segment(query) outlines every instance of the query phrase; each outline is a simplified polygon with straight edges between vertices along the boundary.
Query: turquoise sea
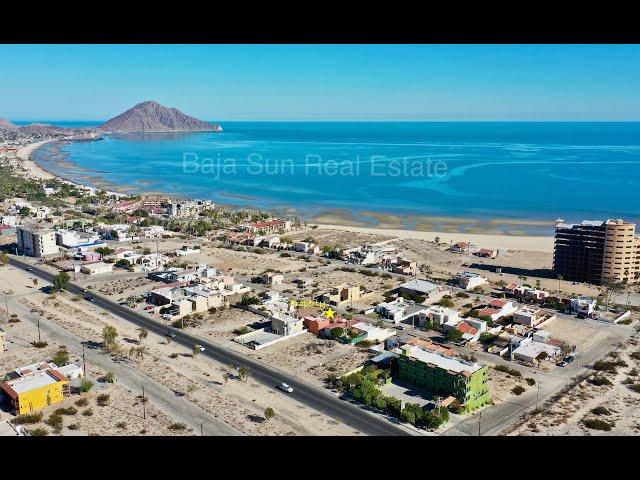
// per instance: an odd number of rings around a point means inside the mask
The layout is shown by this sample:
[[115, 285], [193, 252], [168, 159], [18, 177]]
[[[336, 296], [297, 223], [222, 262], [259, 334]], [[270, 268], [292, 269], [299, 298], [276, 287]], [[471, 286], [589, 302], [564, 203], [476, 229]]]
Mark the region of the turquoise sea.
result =
[[[553, 222], [558, 216], [568, 221], [617, 217], [640, 221], [640, 123], [602, 123], [324, 122], [320, 123], [222, 122], [224, 133], [113, 135], [98, 141], [44, 145], [33, 158], [48, 170], [67, 178], [100, 186], [112, 185], [138, 192], [161, 192], [188, 197], [206, 198], [223, 203], [271, 209], [309, 218], [329, 213], [373, 225], [388, 213], [408, 227], [439, 228], [455, 225], [461, 228], [485, 228], [505, 232], [550, 233], [553, 223], [540, 224], [536, 221]], [[479, 219], [483, 225], [471, 225], [464, 219]], [[65, 122], [76, 127], [83, 122]]]

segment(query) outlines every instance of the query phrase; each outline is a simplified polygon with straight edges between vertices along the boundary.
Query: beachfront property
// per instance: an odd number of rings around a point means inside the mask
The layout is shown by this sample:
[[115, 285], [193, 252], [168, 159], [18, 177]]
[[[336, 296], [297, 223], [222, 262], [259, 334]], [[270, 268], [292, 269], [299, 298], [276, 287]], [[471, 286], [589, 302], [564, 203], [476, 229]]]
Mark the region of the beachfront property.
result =
[[18, 247], [18, 252], [23, 255], [41, 258], [42, 257], [59, 254], [59, 250], [56, 241], [55, 232], [50, 229], [45, 229], [34, 226], [30, 227], [26, 226], [18, 226], [16, 230]]
[[452, 244], [449, 248], [448, 250], [453, 253], [464, 254], [466, 253], [470, 255], [472, 246], [469, 242], [457, 242], [459, 243]]
[[194, 201], [172, 201], [167, 208], [167, 214], [172, 217], [188, 217], [197, 215], [204, 210], [209, 210], [214, 209], [215, 206], [213, 202], [206, 200], [196, 200]]
[[393, 351], [399, 354], [399, 380], [414, 385], [436, 395], [455, 398], [459, 407], [465, 411], [469, 411], [480, 407], [489, 402], [490, 398], [488, 384], [488, 367], [482, 364], [465, 360], [461, 358], [444, 354], [415, 345], [406, 344]]
[[478, 311], [478, 318], [486, 317], [490, 317], [493, 322], [501, 318], [512, 314], [517, 311], [518, 307], [517, 307], [516, 303], [508, 300], [500, 299], [492, 299], [487, 305], [486, 307]]
[[556, 315], [534, 305], [527, 305], [516, 311], [513, 315], [513, 322], [530, 327], [535, 327], [545, 322], [555, 319]]
[[129, 224], [114, 224], [110, 225], [100, 225], [97, 229], [105, 240], [119, 241], [120, 242], [135, 240], [139, 240], [139, 236], [131, 233], [132, 226]]
[[482, 248], [475, 252], [475, 255], [480, 257], [487, 258], [495, 259], [496, 258], [498, 254], [498, 250]]
[[578, 224], [568, 224], [560, 219], [556, 221], [555, 232], [553, 266], [554, 272], [566, 280], [590, 283], [598, 285], [607, 280], [632, 284], [638, 282], [640, 275], [640, 239], [636, 234], [636, 224], [619, 219], [609, 219], [605, 221], [583, 221]]
[[283, 233], [292, 230], [292, 222], [289, 220], [283, 220], [278, 218], [274, 218], [266, 221], [261, 221], [252, 223], [239, 225], [238, 229], [245, 232], [267, 234]]
[[429, 308], [411, 301], [407, 300], [401, 297], [399, 297], [390, 302], [385, 302], [378, 304], [375, 308], [375, 312], [379, 314], [382, 317], [392, 322], [396, 325], [400, 323], [405, 322], [414, 324], [419, 323], [421, 314], [425, 315]]
[[19, 368], [7, 374], [8, 380], [0, 385], [0, 395], [3, 401], [17, 414], [25, 414], [40, 410], [48, 405], [63, 402], [65, 394], [69, 394], [69, 379], [61, 373], [56, 365], [52, 363], [43, 362]]
[[487, 283], [488, 283], [488, 279], [484, 277], [479, 274], [472, 272], [465, 271], [457, 275], [454, 280], [455, 284], [461, 288], [468, 291], [476, 288]]

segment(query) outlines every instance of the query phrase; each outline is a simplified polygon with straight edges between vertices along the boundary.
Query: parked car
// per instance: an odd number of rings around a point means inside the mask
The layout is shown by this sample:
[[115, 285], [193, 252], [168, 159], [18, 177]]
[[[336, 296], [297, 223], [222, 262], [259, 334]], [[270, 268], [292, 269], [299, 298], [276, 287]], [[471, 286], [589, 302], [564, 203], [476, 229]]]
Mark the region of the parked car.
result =
[[33, 268], [29, 266], [27, 267], [26, 268], [27, 271], [32, 271], [33, 269]]
[[177, 335], [173, 332], [169, 331], [167, 331], [165, 335], [166, 336], [171, 338], [175, 338], [176, 336]]
[[172, 315], [168, 314], [167, 315], [166, 313], [161, 315], [161, 318], [165, 320], [170, 320], [172, 317]]
[[293, 392], [293, 388], [289, 385], [286, 383], [282, 383], [277, 387], [281, 390], [287, 393], [291, 393]]
[[92, 302], [96, 301], [95, 300], [95, 298], [89, 295], [85, 295], [85, 300]]
[[150, 311], [148, 310], [153, 310], [154, 307], [151, 305], [147, 305], [149, 306], [144, 307], [144, 310]]
[[565, 367], [568, 363], [568, 362], [564, 360], [562, 361], [557, 364], [557, 366], [561, 367]]

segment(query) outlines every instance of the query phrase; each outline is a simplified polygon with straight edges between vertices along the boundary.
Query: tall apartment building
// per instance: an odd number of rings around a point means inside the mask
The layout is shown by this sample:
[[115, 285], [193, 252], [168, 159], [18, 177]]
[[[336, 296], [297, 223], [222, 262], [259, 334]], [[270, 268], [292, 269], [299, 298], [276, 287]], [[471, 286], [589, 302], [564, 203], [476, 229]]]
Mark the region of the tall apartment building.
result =
[[599, 284], [606, 280], [613, 280], [617, 282], [636, 283], [640, 275], [640, 238], [635, 236], [636, 225], [620, 219], [610, 219], [606, 221], [584, 221], [579, 224], [567, 224], [560, 220], [556, 222], [554, 251], [553, 270], [567, 280]]
[[490, 398], [488, 383], [488, 366], [479, 363], [469, 361], [417, 346], [406, 344], [399, 349], [399, 379], [417, 386], [437, 395], [455, 397], [462, 408], [467, 411], [478, 408], [489, 402]]
[[55, 233], [53, 230], [41, 229], [33, 227], [18, 226], [16, 232], [17, 236], [18, 250], [24, 255], [35, 257], [41, 257], [49, 255], [57, 254], [59, 251], [56, 241]]

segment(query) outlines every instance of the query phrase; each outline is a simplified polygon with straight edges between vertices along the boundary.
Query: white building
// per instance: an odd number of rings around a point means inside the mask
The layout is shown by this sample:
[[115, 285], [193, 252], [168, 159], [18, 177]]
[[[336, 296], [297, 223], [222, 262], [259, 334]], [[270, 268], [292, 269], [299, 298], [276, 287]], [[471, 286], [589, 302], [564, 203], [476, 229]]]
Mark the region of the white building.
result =
[[488, 282], [487, 278], [473, 272], [462, 272], [455, 277], [455, 281], [458, 286], [466, 290], [472, 290]]
[[102, 262], [96, 262], [82, 265], [81, 270], [84, 273], [90, 275], [97, 275], [101, 274], [110, 273], [113, 271], [113, 264], [106, 263]]
[[548, 320], [551, 320], [555, 318], [555, 314], [550, 314], [541, 308], [534, 305], [529, 305], [521, 308], [513, 314], [514, 322], [531, 327], [534, 327]]
[[358, 323], [353, 325], [353, 327], [366, 333], [366, 340], [374, 342], [382, 342], [387, 339], [395, 335], [397, 333], [391, 329], [380, 328], [363, 322]]
[[271, 328], [273, 332], [279, 335], [288, 336], [304, 330], [303, 319], [286, 314], [276, 313], [271, 319]]
[[576, 316], [585, 317], [590, 316], [595, 310], [598, 301], [590, 297], [581, 296], [583, 297], [572, 298], [570, 306], [572, 313], [578, 315]]
[[420, 314], [427, 312], [428, 308], [421, 305], [417, 305], [413, 302], [407, 301], [400, 297], [390, 302], [379, 303], [374, 310], [384, 318], [391, 321], [395, 324], [398, 324], [405, 321], [411, 321], [409, 322], [419, 321]]
[[435, 324], [440, 326], [446, 323], [451, 325], [455, 325], [461, 321], [460, 315], [459, 311], [437, 305], [429, 307], [424, 313], [419, 314], [419, 325], [424, 326], [429, 321], [434, 322]]
[[487, 307], [478, 311], [478, 317], [490, 317], [494, 321], [506, 316], [510, 315], [517, 311], [518, 308], [516, 303], [514, 302], [502, 299], [493, 299], [488, 303]]
[[18, 249], [24, 255], [35, 257], [41, 257], [51, 255], [58, 254], [59, 250], [56, 241], [55, 232], [52, 230], [33, 227], [20, 226], [16, 229]]

